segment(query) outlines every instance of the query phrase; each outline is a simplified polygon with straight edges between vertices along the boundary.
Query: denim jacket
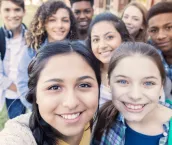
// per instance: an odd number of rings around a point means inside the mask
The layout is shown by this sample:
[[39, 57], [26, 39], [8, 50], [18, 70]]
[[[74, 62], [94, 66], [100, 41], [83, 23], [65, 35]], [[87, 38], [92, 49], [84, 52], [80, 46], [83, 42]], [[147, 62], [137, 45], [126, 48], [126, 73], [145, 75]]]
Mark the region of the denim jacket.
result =
[[[26, 99], [26, 95], [28, 91], [28, 79], [29, 81], [28, 72], [28, 67], [32, 59], [36, 54], [36, 50], [35, 50], [31, 48], [27, 48], [23, 53], [23, 55], [21, 59], [19, 64], [17, 78], [18, 76], [17, 84], [18, 94], [20, 97], [21, 102], [24, 104], [27, 109], [31, 110], [32, 106]], [[44, 43], [40, 46], [42, 47], [46, 44], [48, 43], [47, 38]]]

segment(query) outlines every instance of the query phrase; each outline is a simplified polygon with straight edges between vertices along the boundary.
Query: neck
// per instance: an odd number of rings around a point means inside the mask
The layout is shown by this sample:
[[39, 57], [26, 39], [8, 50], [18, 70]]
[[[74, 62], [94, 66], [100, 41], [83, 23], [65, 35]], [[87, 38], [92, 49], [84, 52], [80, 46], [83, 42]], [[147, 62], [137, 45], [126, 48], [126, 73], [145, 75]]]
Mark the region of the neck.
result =
[[82, 139], [83, 133], [85, 131], [81, 132], [80, 134], [73, 136], [69, 137], [65, 137], [62, 139], [70, 145], [79, 145]]
[[87, 31], [85, 30], [80, 30], [78, 36], [79, 34], [79, 39], [81, 40], [85, 40], [87, 37]]
[[22, 29], [21, 24], [20, 26], [13, 30], [11, 30], [13, 34], [13, 38], [15, 38], [19, 37], [22, 31]]
[[108, 83], [108, 70], [109, 64], [103, 64], [102, 68], [101, 69], [101, 76], [102, 82], [105, 86], [109, 86]]

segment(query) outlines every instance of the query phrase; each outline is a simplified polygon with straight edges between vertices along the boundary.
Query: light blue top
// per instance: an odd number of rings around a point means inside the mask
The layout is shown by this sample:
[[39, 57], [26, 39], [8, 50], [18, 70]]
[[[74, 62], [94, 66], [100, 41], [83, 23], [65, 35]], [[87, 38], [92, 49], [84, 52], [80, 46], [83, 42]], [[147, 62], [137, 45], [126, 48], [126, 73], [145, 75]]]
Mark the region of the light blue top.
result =
[[[36, 54], [36, 51], [35, 50], [31, 48], [27, 48], [23, 53], [23, 55], [20, 61], [18, 68], [17, 81], [17, 85], [18, 93], [20, 97], [21, 102], [24, 104], [27, 109], [31, 110], [32, 106], [26, 99], [26, 95], [28, 91], [28, 79], [29, 81], [28, 72], [28, 67], [32, 59]], [[45, 42], [40, 46], [42, 47], [49, 42], [46, 39]]]

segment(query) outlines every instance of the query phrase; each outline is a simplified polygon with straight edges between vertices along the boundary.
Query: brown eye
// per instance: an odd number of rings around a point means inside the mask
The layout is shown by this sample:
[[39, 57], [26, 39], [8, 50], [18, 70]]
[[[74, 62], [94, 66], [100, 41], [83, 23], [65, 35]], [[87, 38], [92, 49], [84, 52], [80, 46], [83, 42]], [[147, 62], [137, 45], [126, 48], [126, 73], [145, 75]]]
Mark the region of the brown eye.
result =
[[56, 85], [54, 85], [50, 87], [49, 86], [48, 90], [60, 90], [61, 89], [60, 86]]

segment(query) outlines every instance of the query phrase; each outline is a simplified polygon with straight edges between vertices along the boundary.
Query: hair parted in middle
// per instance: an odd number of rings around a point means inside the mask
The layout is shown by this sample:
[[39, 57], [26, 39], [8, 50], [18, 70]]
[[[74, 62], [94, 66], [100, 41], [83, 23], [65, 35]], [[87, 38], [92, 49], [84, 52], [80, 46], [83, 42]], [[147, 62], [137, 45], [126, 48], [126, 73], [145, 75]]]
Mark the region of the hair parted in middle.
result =
[[[97, 81], [99, 88], [99, 95], [100, 93], [100, 89], [101, 79], [100, 68], [99, 63], [95, 57], [92, 53], [90, 49], [89, 49], [83, 44], [79, 41], [75, 41], [71, 42], [66, 40], [64, 41], [58, 41], [51, 43], [50, 43], [46, 45], [42, 47], [44, 48], [39, 49], [37, 54], [33, 60], [31, 62], [28, 69], [29, 79], [28, 85], [29, 89], [28, 93], [26, 97], [28, 102], [32, 103], [32, 114], [31, 116], [29, 125], [32, 131], [34, 137], [38, 145], [56, 145], [58, 141], [62, 134], [56, 130], [47, 123], [44, 121], [39, 112], [38, 105], [36, 101], [36, 91], [37, 85], [40, 75], [46, 64], [50, 58], [56, 55], [65, 55], [73, 53], [76, 53], [81, 56], [92, 69], [94, 71]], [[90, 124], [91, 129], [92, 127], [92, 121], [95, 121], [91, 119]]]
[[70, 25], [70, 30], [66, 38], [72, 40], [76, 40], [80, 37], [78, 37], [77, 24], [74, 16], [72, 11], [71, 10], [64, 2], [55, 0], [51, 0], [42, 4], [37, 10], [32, 21], [31, 22], [30, 27], [27, 33], [26, 34], [26, 39], [28, 46], [36, 50], [40, 48], [41, 44], [44, 42], [47, 37], [47, 33], [45, 29], [45, 24], [49, 17], [56, 13], [57, 10], [62, 8], [67, 10], [69, 14], [71, 24]]

